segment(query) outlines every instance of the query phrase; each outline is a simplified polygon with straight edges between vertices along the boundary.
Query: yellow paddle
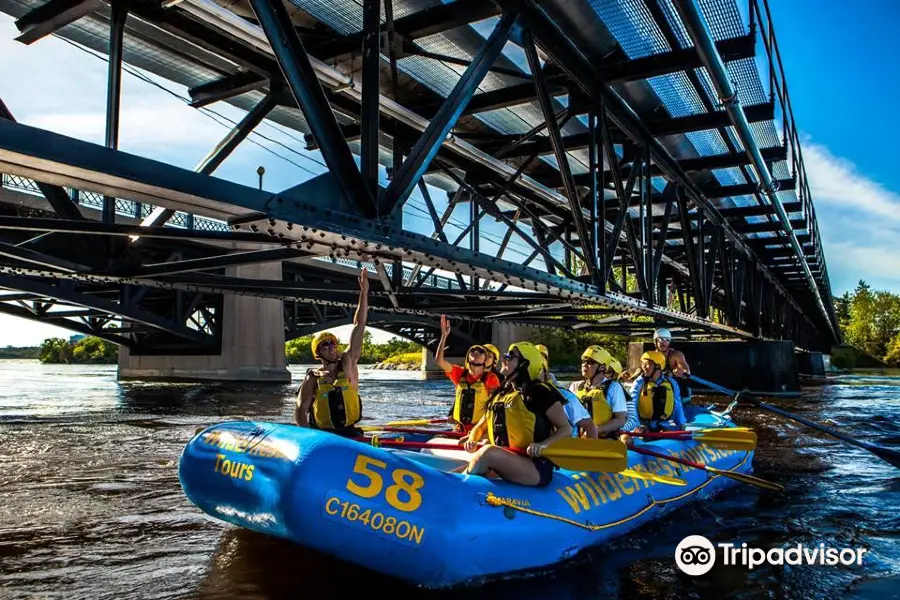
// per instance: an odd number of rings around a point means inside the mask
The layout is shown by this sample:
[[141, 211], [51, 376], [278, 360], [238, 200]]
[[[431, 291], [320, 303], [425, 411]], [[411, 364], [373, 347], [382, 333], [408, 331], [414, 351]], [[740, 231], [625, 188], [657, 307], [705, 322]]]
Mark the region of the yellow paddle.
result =
[[[622, 472], [628, 468], [627, 459], [627, 446], [619, 440], [603, 439], [565, 438], [553, 443], [541, 452], [541, 456], [547, 458], [561, 468], [576, 471], [599, 472]], [[523, 448], [513, 450], [520, 454], [527, 454]]]
[[[566, 438], [557, 441], [543, 450], [541, 456], [547, 458], [561, 468], [576, 471], [599, 472], [621, 472], [627, 470], [627, 449], [624, 443], [617, 440], [603, 439]], [[462, 446], [458, 444], [437, 444], [422, 442], [383, 440], [373, 440], [373, 445], [386, 447], [439, 449], [448, 450], [461, 450]], [[518, 448], [506, 448], [512, 452], [527, 456], [526, 450]]]
[[690, 431], [649, 432], [641, 433], [624, 432], [629, 436], [647, 439], [676, 439], [680, 440], [691, 439], [712, 447], [742, 451], [751, 451], [757, 447], [757, 437], [755, 432], [747, 428], [712, 428]]

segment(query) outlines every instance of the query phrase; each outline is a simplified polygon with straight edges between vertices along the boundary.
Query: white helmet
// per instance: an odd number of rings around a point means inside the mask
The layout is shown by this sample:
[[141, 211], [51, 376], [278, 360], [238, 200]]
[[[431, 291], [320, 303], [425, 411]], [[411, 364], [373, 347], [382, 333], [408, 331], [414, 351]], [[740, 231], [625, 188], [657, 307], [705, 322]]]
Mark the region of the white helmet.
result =
[[654, 334], [653, 339], [665, 339], [671, 341], [672, 337], [671, 333], [668, 329], [664, 328], [660, 328], [655, 330]]

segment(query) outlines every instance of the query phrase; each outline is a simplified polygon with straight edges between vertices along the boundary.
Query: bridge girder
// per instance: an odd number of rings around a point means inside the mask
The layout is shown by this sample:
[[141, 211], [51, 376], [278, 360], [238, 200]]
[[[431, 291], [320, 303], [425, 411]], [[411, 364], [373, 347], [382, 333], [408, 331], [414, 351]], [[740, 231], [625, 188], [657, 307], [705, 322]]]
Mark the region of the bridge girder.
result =
[[[809, 291], [788, 265], [771, 262], [788, 249], [790, 260], [808, 263], [821, 288], [829, 285], [792, 116], [785, 118], [785, 144], [762, 150], [764, 160], [791, 164], [793, 171], [781, 186], [799, 189], [798, 216], [789, 225], [808, 233], [795, 236], [804, 257], [794, 255], [779, 224], [752, 224], [747, 218], [772, 215], [755, 187], [741, 149], [731, 144], [723, 111], [716, 111], [694, 72], [700, 62], [695, 50], [674, 50], [665, 56], [629, 59], [620, 48], [599, 63], [589, 63], [546, 12], [526, 0], [479, 3], [469, 17], [500, 15], [495, 32], [467, 63], [448, 97], [419, 85], [414, 98], [397, 88], [411, 80], [396, 65], [403, 56], [419, 56], [447, 64], [462, 64], [422, 48], [419, 39], [460, 27], [467, 14], [455, 10], [473, 3], [463, 0], [392, 20], [367, 19], [359, 33], [349, 36], [293, 23], [276, 0], [253, 0], [240, 23], [225, 24], [227, 10], [206, 0], [187, 0], [166, 10], [139, 0], [130, 9], [137, 22], [157, 26], [165, 43], [189, 43], [243, 67], [191, 90], [195, 106], [261, 94], [254, 115], [220, 144], [230, 152], [277, 103], [305, 116], [333, 172], [276, 195], [208, 177], [209, 168], [194, 173], [0, 119], [0, 171], [157, 206], [160, 215], [180, 210], [229, 220], [234, 237], [281, 248], [249, 250], [259, 258], [319, 256], [371, 262], [380, 285], [373, 310], [431, 320], [454, 307], [473, 323], [504, 319], [624, 332], [649, 327], [604, 320], [611, 311], [717, 335], [792, 339], [802, 347], [827, 347], [832, 316], [814, 314]], [[9, 271], [28, 278], [62, 278], [89, 285], [99, 282], [208, 293], [248, 293], [322, 306], [352, 306], [355, 290], [290, 281], [252, 282], [208, 274], [183, 276], [174, 269], [212, 270], [242, 257], [209, 256], [186, 259], [180, 266], [143, 262], [92, 268], [63, 274], [21, 256], [7, 256]], [[610, 86], [683, 71], [706, 105], [707, 113], [685, 117], [640, 115]], [[502, 134], [470, 117], [499, 102], [531, 103], [544, 119], [524, 134]], [[35, 37], [75, 19], [94, 17], [81, 3], [54, 0], [19, 19]], [[673, 157], [671, 138], [698, 129], [720, 132], [729, 152], [715, 156]], [[401, 212], [418, 184], [435, 232], [430, 236], [405, 229]], [[123, 237], [123, 226], [78, 223], [70, 216], [51, 225], [36, 222], [31, 230]], [[421, 182], [426, 173], [457, 189], [443, 217]], [[716, 43], [725, 60], [743, 60], [754, 54], [755, 33]], [[533, 77], [497, 52], [508, 37], [531, 55]], [[393, 155], [392, 182], [380, 188], [371, 171], [381, 158], [377, 141]], [[487, 216], [506, 229], [495, 255], [480, 248]], [[776, 98], [747, 112], [749, 120], [771, 121], [777, 102], [785, 109], [783, 78]], [[447, 222], [453, 206], [469, 205], [468, 226], [453, 240]], [[656, 2], [647, 3], [653, 20], [674, 48], [674, 28]], [[747, 183], [728, 186], [710, 177], [715, 169], [739, 168]], [[135, 227], [126, 235], [178, 237], [157, 226], [168, 217]], [[513, 236], [534, 250], [523, 260], [503, 259]], [[459, 286], [442, 290], [428, 289], [428, 278], [441, 271], [449, 273]], [[356, 135], [360, 136], [363, 177], [346, 161]], [[507, 78], [500, 90], [473, 93], [487, 74]], [[728, 206], [728, 198], [746, 194], [758, 199], [760, 207]], [[26, 231], [28, 225], [0, 216], [0, 231]], [[586, 173], [575, 173], [570, 164], [583, 149], [588, 153]], [[751, 13], [756, 27], [772, 29], [757, 7]], [[390, 85], [377, 81], [380, 65], [390, 72]], [[530, 38], [548, 61], [538, 67]], [[653, 189], [655, 176], [668, 182], [661, 194]], [[556, 101], [561, 90], [570, 95], [567, 109]], [[325, 62], [350, 66], [350, 75]], [[556, 165], [538, 158], [552, 151]], [[132, 35], [149, 35], [135, 24]], [[353, 72], [362, 72], [362, 90]], [[586, 113], [586, 125], [573, 119]]]

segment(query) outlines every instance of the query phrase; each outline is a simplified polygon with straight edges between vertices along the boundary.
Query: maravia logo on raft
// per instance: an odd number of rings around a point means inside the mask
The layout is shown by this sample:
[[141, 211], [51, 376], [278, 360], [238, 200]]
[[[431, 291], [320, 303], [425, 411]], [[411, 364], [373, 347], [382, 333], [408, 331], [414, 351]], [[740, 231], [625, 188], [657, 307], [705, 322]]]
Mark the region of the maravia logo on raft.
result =
[[[732, 543], [718, 543], [715, 547], [707, 538], [697, 535], [691, 535], [683, 539], [675, 549], [675, 562], [681, 571], [694, 577], [708, 573], [720, 558], [720, 564], [724, 566], [745, 566], [750, 570], [762, 565], [812, 565], [835, 566], [839, 564], [847, 566], [861, 566], [863, 554], [867, 552], [867, 548], [833, 548], [822, 544], [812, 547], [807, 547], [802, 544], [786, 548], [773, 548], [768, 550], [750, 547], [744, 542], [739, 547]], [[717, 557], [716, 546], [719, 550]]]

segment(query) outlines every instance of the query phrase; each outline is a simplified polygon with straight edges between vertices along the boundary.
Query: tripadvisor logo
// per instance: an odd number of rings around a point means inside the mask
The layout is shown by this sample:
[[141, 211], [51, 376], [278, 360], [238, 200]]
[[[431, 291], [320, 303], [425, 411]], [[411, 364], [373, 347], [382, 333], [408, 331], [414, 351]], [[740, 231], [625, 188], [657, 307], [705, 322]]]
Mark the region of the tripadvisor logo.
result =
[[862, 557], [867, 548], [836, 548], [820, 544], [810, 547], [799, 544], [785, 548], [773, 548], [768, 550], [750, 547], [744, 542], [740, 546], [730, 543], [718, 543], [715, 547], [705, 536], [691, 535], [683, 539], [675, 549], [675, 562], [681, 571], [694, 577], [708, 573], [718, 561], [722, 566], [745, 566], [750, 570], [761, 565], [811, 565], [834, 566], [839, 564], [847, 566], [862, 564]]

